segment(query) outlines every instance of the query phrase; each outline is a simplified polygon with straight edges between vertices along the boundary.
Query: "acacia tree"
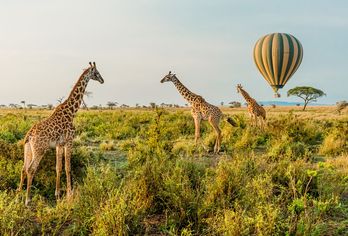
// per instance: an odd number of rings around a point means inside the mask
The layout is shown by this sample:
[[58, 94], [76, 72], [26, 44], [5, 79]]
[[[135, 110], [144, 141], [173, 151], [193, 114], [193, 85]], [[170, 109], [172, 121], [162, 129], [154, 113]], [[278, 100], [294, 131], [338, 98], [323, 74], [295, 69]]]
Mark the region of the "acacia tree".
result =
[[[84, 93], [84, 95], [88, 98], [92, 97], [92, 95], [93, 93], [89, 91], [86, 90]], [[82, 104], [84, 108], [88, 110], [88, 107], [83, 97], [82, 100]]]
[[237, 101], [231, 101], [233, 102], [229, 102], [230, 106], [230, 108], [240, 108], [241, 107], [241, 103]]
[[33, 109], [31, 108], [38, 106], [34, 104], [27, 104], [27, 106], [29, 109]]
[[299, 97], [304, 100], [304, 104], [303, 109], [304, 111], [309, 102], [316, 102], [318, 98], [323, 96], [326, 95], [322, 90], [311, 87], [305, 86], [301, 86], [303, 87], [296, 87], [291, 89], [287, 92], [287, 96], [295, 96]]
[[108, 103], [107, 101], [107, 106], [111, 109], [112, 109], [118, 105], [118, 103], [116, 102], [109, 101]]
[[65, 97], [61, 97], [57, 99], [58, 104], [61, 104], [63, 102], [64, 98]]
[[154, 109], [155, 107], [156, 109], [156, 103], [152, 102], [150, 103], [150, 107]]

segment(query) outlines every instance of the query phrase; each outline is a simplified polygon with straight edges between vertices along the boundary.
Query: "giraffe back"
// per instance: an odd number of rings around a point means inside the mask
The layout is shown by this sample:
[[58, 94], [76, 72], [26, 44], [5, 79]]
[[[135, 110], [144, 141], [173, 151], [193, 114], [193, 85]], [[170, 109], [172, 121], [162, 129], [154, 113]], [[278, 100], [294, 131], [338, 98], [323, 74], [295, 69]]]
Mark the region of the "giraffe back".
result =
[[249, 112], [255, 114], [253, 115], [264, 117], [262, 118], [266, 119], [266, 112], [264, 108], [257, 103], [255, 99], [252, 99], [248, 104], [248, 110]]
[[68, 139], [72, 139], [72, 135], [74, 130], [73, 123], [73, 115], [68, 110], [64, 109], [64, 104], [62, 104], [56, 108], [52, 115], [40, 121], [34, 125], [32, 127], [27, 133], [24, 139], [24, 143], [27, 143], [32, 137], [42, 142], [48, 143], [54, 146], [53, 144], [64, 143]]

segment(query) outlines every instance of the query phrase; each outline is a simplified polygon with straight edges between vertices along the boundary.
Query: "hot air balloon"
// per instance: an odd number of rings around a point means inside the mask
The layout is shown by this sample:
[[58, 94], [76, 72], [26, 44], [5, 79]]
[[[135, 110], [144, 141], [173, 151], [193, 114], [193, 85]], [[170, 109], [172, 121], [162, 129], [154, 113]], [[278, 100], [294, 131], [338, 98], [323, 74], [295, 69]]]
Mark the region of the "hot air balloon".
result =
[[301, 44], [298, 39], [293, 36], [289, 34], [283, 33], [273, 33], [264, 36], [259, 39], [256, 43], [253, 51], [254, 61], [258, 69], [262, 75], [271, 86], [273, 88], [276, 97], [280, 97], [278, 90], [284, 86], [291, 77], [296, 71], [300, 65], [303, 57], [303, 49]]

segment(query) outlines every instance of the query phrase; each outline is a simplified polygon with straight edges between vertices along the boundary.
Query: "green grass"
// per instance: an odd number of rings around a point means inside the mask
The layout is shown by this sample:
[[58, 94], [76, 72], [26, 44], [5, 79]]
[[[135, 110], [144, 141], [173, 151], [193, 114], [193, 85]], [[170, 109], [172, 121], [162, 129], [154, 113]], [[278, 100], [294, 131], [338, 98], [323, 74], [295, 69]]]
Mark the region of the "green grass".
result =
[[[24, 206], [24, 191], [16, 194], [23, 158], [22, 138], [33, 123], [48, 115], [47, 111], [13, 111], [0, 112], [0, 235], [142, 235], [146, 234], [189, 235], [348, 235], [348, 115], [338, 116], [315, 110], [306, 112], [282, 110], [270, 113], [268, 124], [264, 131], [250, 127], [245, 110], [228, 110], [224, 112], [235, 116], [240, 126], [236, 128], [225, 122], [221, 123], [223, 137], [220, 155], [213, 155], [214, 135], [209, 123], [202, 123], [202, 141], [207, 150], [200, 145], [194, 146], [194, 124], [187, 110], [159, 110], [141, 110], [87, 111], [79, 112], [75, 122], [77, 130], [72, 161], [74, 192], [73, 201], [69, 202], [64, 198], [57, 203], [54, 198], [55, 178], [55, 155], [53, 150], [42, 160], [33, 184], [33, 202], [29, 208]], [[65, 189], [65, 180], [63, 175], [61, 188]]]

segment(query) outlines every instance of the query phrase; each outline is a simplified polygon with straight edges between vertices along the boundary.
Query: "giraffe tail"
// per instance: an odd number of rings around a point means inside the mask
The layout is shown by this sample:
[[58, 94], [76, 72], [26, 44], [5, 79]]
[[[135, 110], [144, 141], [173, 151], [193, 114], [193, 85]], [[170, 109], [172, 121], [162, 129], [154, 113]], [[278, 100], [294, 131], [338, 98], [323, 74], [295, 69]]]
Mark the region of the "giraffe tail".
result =
[[29, 140], [29, 135], [28, 132], [24, 138], [24, 144], [26, 144]]
[[28, 141], [29, 143], [29, 138], [32, 133], [34, 126], [26, 133], [26, 134], [24, 138], [24, 143], [25, 145]]
[[229, 117], [225, 120], [232, 125], [234, 127], [238, 127], [238, 124], [237, 123], [233, 118]]

